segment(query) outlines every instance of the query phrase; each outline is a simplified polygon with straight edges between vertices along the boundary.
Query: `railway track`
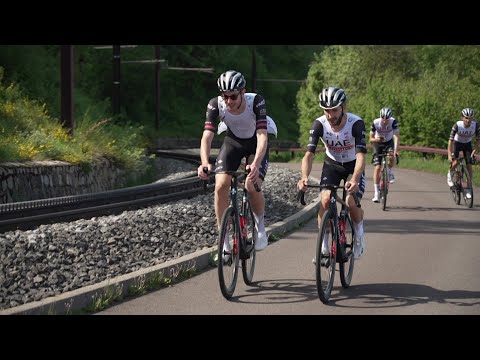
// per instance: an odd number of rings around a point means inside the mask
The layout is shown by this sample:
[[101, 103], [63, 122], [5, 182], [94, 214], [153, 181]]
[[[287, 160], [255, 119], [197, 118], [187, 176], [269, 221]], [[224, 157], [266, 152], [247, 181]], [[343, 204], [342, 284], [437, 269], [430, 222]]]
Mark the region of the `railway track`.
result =
[[[150, 184], [103, 192], [53, 198], [22, 202], [4, 204], [0, 204], [0, 232], [12, 230], [27, 230], [42, 224], [75, 220], [83, 218], [116, 214], [126, 210], [132, 210], [155, 204], [168, 202], [180, 199], [192, 197], [209, 191], [213, 188], [214, 178], [210, 177], [209, 181], [203, 181], [197, 177], [196, 172], [192, 173], [183, 179]], [[155, 155], [199, 164], [199, 156], [194, 154], [178, 153], [171, 151], [161, 151], [157, 150]]]

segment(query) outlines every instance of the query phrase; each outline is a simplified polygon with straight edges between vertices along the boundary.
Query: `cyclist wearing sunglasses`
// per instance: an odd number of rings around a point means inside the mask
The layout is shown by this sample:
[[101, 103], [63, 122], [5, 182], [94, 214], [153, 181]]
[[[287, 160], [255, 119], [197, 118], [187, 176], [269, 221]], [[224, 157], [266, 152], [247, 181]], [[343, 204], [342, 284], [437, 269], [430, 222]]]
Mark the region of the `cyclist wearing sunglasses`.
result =
[[235, 171], [239, 168], [242, 159], [248, 155], [250, 172], [246, 180], [245, 186], [250, 193], [251, 205], [255, 217], [258, 236], [255, 246], [256, 251], [260, 251], [266, 248], [268, 244], [264, 221], [265, 200], [262, 192], [256, 190], [255, 185], [260, 190], [268, 169], [268, 148], [267, 119], [265, 99], [259, 94], [245, 92], [246, 79], [239, 71], [229, 70], [220, 75], [217, 82], [220, 95], [213, 98], [208, 102], [200, 150], [201, 164], [198, 168], [198, 176], [206, 180], [208, 175], [202, 170], [207, 167], [209, 173], [213, 167], [209, 162], [212, 141], [216, 131], [218, 121], [223, 122], [228, 128], [215, 163], [215, 212], [218, 226], [220, 229], [221, 219], [228, 206], [231, 176], [220, 172], [222, 171]]
[[[374, 120], [370, 129], [370, 141], [373, 147], [373, 154], [371, 163], [374, 164], [373, 180], [374, 184], [374, 196], [372, 199], [373, 202], [379, 202], [379, 194], [380, 172], [383, 150], [387, 148], [393, 150], [395, 156], [399, 156], [399, 136], [398, 121], [393, 116], [392, 109], [385, 107], [380, 110], [380, 117]], [[390, 183], [394, 183], [395, 179], [393, 171], [394, 164], [393, 157], [389, 157], [387, 165], [389, 169], [389, 173]]]
[[[302, 160], [301, 171], [301, 178], [296, 185], [300, 191], [307, 191], [308, 179], [311, 172], [313, 160], [319, 140], [321, 139], [326, 149], [326, 156], [323, 165], [320, 185], [329, 184], [340, 185], [341, 180], [346, 180], [352, 174], [351, 179], [345, 182], [348, 193], [346, 199], [355, 228], [356, 236], [354, 247], [354, 256], [356, 260], [364, 254], [365, 246], [363, 223], [363, 210], [360, 206], [360, 201], [365, 190], [365, 156], [367, 152], [365, 134], [365, 123], [360, 117], [352, 113], [346, 112], [346, 104], [347, 98], [344, 90], [333, 86], [322, 89], [319, 95], [320, 106], [323, 110], [323, 115], [314, 120], [309, 132], [309, 138], [306, 152]], [[320, 225], [323, 214], [329, 208], [330, 190], [325, 189], [321, 190], [321, 204], [318, 216], [318, 224]], [[328, 253], [328, 239], [326, 236], [322, 245], [322, 253]], [[354, 203], [353, 193], [357, 197], [359, 206]]]
[[[448, 143], [448, 160], [450, 163], [450, 168], [447, 174], [447, 182], [450, 187], [453, 187], [452, 174], [458, 163], [459, 154], [462, 150], [467, 166], [467, 170], [470, 176], [470, 182], [473, 177], [472, 161], [475, 157], [475, 154], [479, 152], [480, 148], [480, 126], [478, 122], [472, 119], [476, 112], [470, 108], [464, 108], [462, 111], [462, 115], [461, 120], [457, 121], [452, 127]], [[465, 196], [468, 198], [472, 197], [471, 193], [472, 185], [471, 182], [466, 190]], [[476, 149], [472, 150], [472, 139], [475, 135], [476, 139]]]

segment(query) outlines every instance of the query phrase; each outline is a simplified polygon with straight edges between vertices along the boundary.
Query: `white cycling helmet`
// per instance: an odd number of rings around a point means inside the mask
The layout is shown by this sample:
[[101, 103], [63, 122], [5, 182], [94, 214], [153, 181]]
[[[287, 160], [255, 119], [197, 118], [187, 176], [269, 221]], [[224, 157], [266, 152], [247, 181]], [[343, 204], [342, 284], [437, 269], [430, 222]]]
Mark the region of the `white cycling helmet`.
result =
[[229, 91], [240, 90], [244, 88], [246, 84], [246, 81], [243, 75], [239, 72], [233, 70], [229, 70], [220, 75], [217, 81], [218, 88], [220, 92], [225, 92]]
[[462, 116], [467, 117], [469, 118], [474, 116], [475, 115], [475, 111], [473, 109], [469, 108], [464, 108], [462, 111]]
[[347, 98], [345, 93], [343, 89], [333, 86], [325, 88], [320, 92], [319, 97], [320, 102], [319, 104], [321, 108], [326, 109], [332, 109], [336, 108], [340, 106], [345, 102]]
[[392, 117], [392, 110], [390, 108], [386, 107], [385, 107], [381, 109], [380, 113], [380, 117], [383, 119], [390, 119], [388, 118]]
[[[276, 138], [277, 136], [277, 129], [276, 125], [274, 121], [271, 117], [267, 115], [267, 133], [269, 134], [273, 134]], [[226, 123], [222, 121], [219, 125], [217, 130], [217, 134], [220, 134], [226, 131], [227, 129]]]

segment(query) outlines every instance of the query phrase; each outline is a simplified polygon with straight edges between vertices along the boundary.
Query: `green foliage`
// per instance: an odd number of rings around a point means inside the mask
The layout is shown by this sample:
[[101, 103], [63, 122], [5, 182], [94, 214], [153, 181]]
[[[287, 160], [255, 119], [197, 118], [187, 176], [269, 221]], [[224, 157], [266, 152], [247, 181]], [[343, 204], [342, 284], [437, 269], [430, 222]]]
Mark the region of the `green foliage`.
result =
[[300, 131], [299, 142], [305, 145], [308, 139], [308, 131], [314, 119], [323, 114], [318, 105], [318, 94], [324, 86], [335, 85], [344, 88], [348, 97], [348, 111], [355, 113], [364, 119], [368, 131], [374, 119], [379, 118], [379, 110], [385, 106], [391, 107], [400, 127], [401, 144], [441, 148], [446, 148], [451, 127], [460, 117], [461, 108], [468, 107], [479, 109], [480, 102], [480, 47], [476, 46], [354, 46], [343, 45], [328, 47], [310, 66], [306, 83], [296, 95], [300, 113], [298, 122]]
[[[70, 137], [65, 129], [61, 126], [60, 121], [47, 114], [46, 106], [28, 98], [16, 83], [5, 86], [0, 77], [0, 161], [57, 160], [61, 160], [76, 164], [85, 165], [100, 157], [110, 159], [120, 167], [140, 175], [148, 171], [143, 158], [147, 144], [146, 140], [142, 135], [142, 127], [126, 124], [122, 126], [112, 123], [110, 119], [98, 120], [98, 115], [105, 112], [106, 103], [97, 103], [91, 113], [88, 108], [83, 117], [78, 120], [74, 138]], [[0, 70], [0, 76], [4, 73]]]
[[[324, 46], [309, 45], [160, 45], [160, 58], [166, 60], [166, 66], [161, 66], [158, 85], [159, 129], [156, 128], [155, 117], [157, 106], [155, 76], [155, 66], [151, 63], [133, 63], [139, 60], [152, 60], [155, 56], [155, 45], [139, 45], [134, 48], [121, 48], [120, 89], [121, 114], [114, 118], [111, 113], [111, 105], [113, 74], [113, 65], [112, 49], [98, 49], [90, 45], [77, 45], [73, 47], [74, 61], [74, 114], [76, 123], [86, 116], [96, 119], [111, 119], [111, 123], [121, 126], [131, 126], [142, 130], [144, 138], [152, 142], [158, 137], [178, 137], [199, 138], [202, 134], [205, 110], [209, 99], [217, 95], [216, 80], [219, 74], [228, 69], [236, 69], [245, 74], [247, 81], [247, 91], [254, 91], [266, 97], [268, 113], [276, 120], [280, 139], [294, 141], [298, 138], [297, 111], [295, 95], [300, 86], [300, 82], [272, 82], [267, 79], [282, 79], [303, 80], [315, 51], [320, 51]], [[14, 84], [24, 92], [23, 96], [34, 99], [40, 104], [44, 104], [44, 113], [57, 120], [60, 114], [60, 45], [8, 45], [0, 47], [0, 65], [5, 67], [5, 84]], [[255, 50], [258, 82], [252, 83], [252, 52]], [[187, 70], [192, 68], [214, 68], [213, 73]], [[6, 154], [11, 151], [3, 148], [2, 153]]]

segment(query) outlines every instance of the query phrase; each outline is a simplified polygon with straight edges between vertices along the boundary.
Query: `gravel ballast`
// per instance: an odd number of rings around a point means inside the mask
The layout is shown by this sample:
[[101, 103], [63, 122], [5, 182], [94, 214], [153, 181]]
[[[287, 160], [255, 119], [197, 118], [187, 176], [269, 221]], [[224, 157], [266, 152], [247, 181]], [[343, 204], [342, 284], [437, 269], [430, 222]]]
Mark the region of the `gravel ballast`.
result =
[[[43, 299], [145, 268], [166, 262], [203, 249], [216, 246], [217, 232], [213, 201], [213, 192], [192, 198], [149, 207], [133, 211], [126, 211], [118, 215], [106, 216], [79, 220], [71, 222], [42, 225], [33, 230], [23, 231], [11, 231], [0, 234], [0, 310]], [[263, 189], [266, 201], [265, 225], [269, 226], [294, 214], [304, 207], [297, 200], [296, 184], [301, 174], [271, 163]], [[158, 181], [172, 180], [190, 174], [196, 170], [196, 166], [177, 160], [162, 160]], [[313, 202], [318, 193], [311, 191], [306, 196], [307, 203]]]

